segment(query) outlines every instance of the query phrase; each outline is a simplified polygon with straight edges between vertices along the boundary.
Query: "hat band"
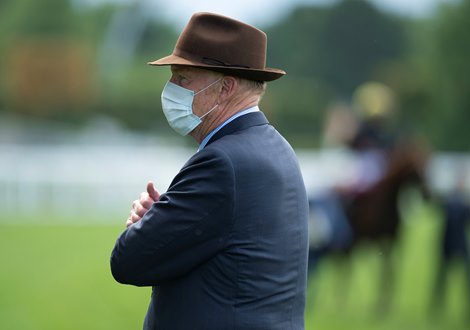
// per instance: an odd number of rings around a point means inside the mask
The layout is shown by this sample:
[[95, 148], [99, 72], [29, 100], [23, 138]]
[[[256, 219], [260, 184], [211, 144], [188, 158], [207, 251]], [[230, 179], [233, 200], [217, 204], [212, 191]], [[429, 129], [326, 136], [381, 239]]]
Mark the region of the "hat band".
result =
[[201, 62], [208, 65], [224, 66], [229, 67], [249, 68], [248, 69], [251, 67], [243, 65], [226, 63], [222, 61], [216, 59], [205, 57], [203, 57]]

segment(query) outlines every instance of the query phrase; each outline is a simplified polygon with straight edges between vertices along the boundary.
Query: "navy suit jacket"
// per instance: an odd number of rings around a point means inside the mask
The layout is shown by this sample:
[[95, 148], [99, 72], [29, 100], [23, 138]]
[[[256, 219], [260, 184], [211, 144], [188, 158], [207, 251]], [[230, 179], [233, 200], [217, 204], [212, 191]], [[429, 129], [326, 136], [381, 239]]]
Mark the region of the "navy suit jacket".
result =
[[192, 157], [176, 176], [168, 189], [139, 222], [126, 229], [117, 240], [111, 258], [111, 268], [114, 278], [120, 283], [153, 287], [151, 300], [143, 329], [183, 330], [194, 329], [238, 330], [251, 329], [303, 329], [306, 286], [307, 254], [307, 225], [308, 205], [305, 188], [296, 156], [287, 141], [270, 125], [261, 111], [239, 117], [224, 127], [212, 137], [207, 146]]

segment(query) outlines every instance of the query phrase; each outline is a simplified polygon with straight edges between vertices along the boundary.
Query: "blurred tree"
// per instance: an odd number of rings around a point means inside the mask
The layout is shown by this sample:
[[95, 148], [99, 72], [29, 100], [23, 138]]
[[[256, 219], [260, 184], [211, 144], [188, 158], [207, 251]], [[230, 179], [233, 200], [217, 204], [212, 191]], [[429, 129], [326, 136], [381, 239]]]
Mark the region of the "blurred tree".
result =
[[349, 98], [356, 87], [370, 79], [376, 67], [385, 62], [398, 59], [404, 55], [406, 48], [406, 40], [402, 22], [393, 16], [381, 12], [368, 2], [360, 0], [350, 1], [344, 0], [331, 7], [324, 8], [312, 7], [299, 7], [284, 21], [269, 30], [271, 44], [270, 49], [273, 61], [284, 64], [288, 69], [290, 74], [313, 77], [329, 85], [342, 98]]
[[144, 2], [136, 2], [128, 6], [118, 6], [109, 19], [105, 28], [106, 32], [98, 46], [99, 50], [98, 69], [100, 73], [100, 86], [101, 90], [99, 103], [97, 104], [96, 111], [119, 119], [129, 128], [137, 130], [150, 130], [166, 133], [169, 129], [160, 107], [160, 93], [166, 81], [170, 75], [169, 71], [153, 68], [147, 65], [149, 61], [168, 54], [172, 51], [177, 35], [172, 26], [155, 16], [149, 16], [148, 4]]
[[[40, 1], [34, 1], [30, 11], [36, 13], [27, 24], [23, 25], [24, 33], [46, 35], [69, 36], [73, 34], [74, 19], [74, 15], [70, 1], [58, 0], [45, 0]], [[52, 13], [61, 13], [57, 15]]]
[[448, 150], [455, 150], [470, 151], [470, 131], [468, 125], [470, 118], [470, 45], [468, 34], [470, 30], [470, 0], [458, 0], [450, 3], [442, 7], [432, 27], [432, 35], [429, 35], [429, 40], [432, 44], [431, 63], [433, 82], [432, 89], [433, 103], [432, 114], [435, 118], [432, 123], [432, 129], [435, 133], [435, 139], [438, 146]]
[[[129, 56], [118, 67], [111, 65], [123, 52], [103, 52], [103, 48], [114, 17], [120, 12], [130, 12], [126, 7], [114, 4], [94, 5], [90, 6], [76, 3], [69, 0], [24, 0], [20, 1], [2, 0], [0, 4], [0, 111], [6, 110], [63, 121], [79, 123], [103, 114], [120, 120], [124, 125], [134, 129], [154, 130], [157, 123], [165, 124], [160, 109], [160, 98], [159, 93], [170, 73], [163, 71], [153, 70], [146, 63], [161, 55], [165, 55], [171, 51], [177, 35], [172, 26], [150, 14], [149, 9], [132, 11], [138, 22], [145, 22], [136, 34], [126, 40], [118, 38], [112, 41], [118, 46], [130, 51]], [[112, 67], [116, 73], [110, 81], [99, 75]], [[128, 29], [132, 22], [125, 22], [119, 28]], [[166, 126], [160, 130], [165, 131]]]
[[[437, 147], [452, 150], [468, 150], [470, 137], [466, 124], [470, 119], [470, 44], [466, 35], [470, 29], [470, 0], [456, 0], [445, 5], [434, 16], [423, 19], [400, 18], [378, 10], [366, 0], [340, 0], [327, 7], [298, 7], [282, 20], [264, 28], [269, 37], [268, 66], [284, 68], [289, 73], [286, 77], [271, 84], [262, 104], [269, 117], [295, 146], [319, 146], [323, 121], [327, 108], [338, 101], [349, 102], [355, 88], [366, 81], [373, 80], [386, 84], [396, 90], [400, 127], [427, 133]], [[1, 0], [0, 8], [0, 111], [27, 103], [32, 100], [35, 111], [41, 109], [34, 103], [37, 97], [46, 103], [42, 116], [75, 122], [101, 113], [118, 119], [131, 129], [169, 132], [161, 111], [160, 92], [170, 72], [147, 67], [146, 62], [171, 53], [178, 34], [174, 26], [146, 9], [142, 14], [146, 23], [133, 41], [131, 56], [122, 65], [114, 66], [116, 74], [108, 80], [100, 76], [104, 68], [110, 70], [112, 57], [118, 57], [120, 52], [109, 52], [100, 58], [105, 40], [116, 12], [123, 7], [116, 4], [85, 6], [69, 0]], [[44, 46], [40, 52], [32, 48], [39, 41]], [[63, 48], [51, 43], [52, 39], [61, 41]], [[118, 38], [115, 42], [126, 49], [126, 44]], [[52, 102], [64, 97], [66, 102]], [[81, 101], [71, 106], [69, 100]], [[36, 94], [44, 86], [44, 93]]]
[[380, 12], [368, 2], [359, 0], [351, 1], [346, 0], [331, 9], [320, 43], [322, 53], [323, 65], [320, 72], [322, 77], [333, 86], [342, 97], [350, 97], [351, 93], [361, 84], [371, 79], [374, 70], [385, 62], [398, 59], [404, 55], [405, 47], [405, 36], [401, 23], [393, 16]]
[[70, 1], [58, 0], [52, 0], [34, 1], [30, 0], [13, 2], [9, 4], [6, 26], [8, 33], [4, 55], [6, 100], [8, 108], [14, 111], [34, 115], [47, 116], [61, 113], [70, 114], [86, 108], [86, 101], [90, 98], [92, 90], [91, 81], [92, 80], [90, 55], [87, 45], [78, 42], [74, 34], [75, 15]]
[[[350, 1], [342, 0], [329, 7], [298, 7], [283, 21], [267, 29], [270, 40], [270, 61], [287, 70], [289, 77], [280, 81], [275, 95], [269, 99], [281, 128], [289, 138], [289, 134], [304, 135], [305, 145], [315, 145], [319, 141], [321, 133], [319, 129], [328, 104], [340, 100], [349, 101], [354, 90], [361, 84], [376, 77], [377, 72], [403, 58], [406, 50], [407, 41], [402, 21], [389, 14], [382, 13], [367, 1], [359, 0]], [[382, 80], [388, 78], [381, 75]]]
[[470, 29], [470, 0], [459, 0], [443, 4], [432, 17], [410, 20], [405, 24], [411, 40], [408, 51], [406, 60], [388, 68], [388, 73], [381, 72], [390, 78], [391, 85], [397, 92], [399, 98], [401, 114], [400, 124], [403, 129], [409, 128], [428, 139], [436, 149], [455, 151], [468, 151], [470, 147], [470, 132], [467, 128], [467, 123], [470, 119], [470, 64], [468, 60], [470, 56], [470, 45], [467, 34]]

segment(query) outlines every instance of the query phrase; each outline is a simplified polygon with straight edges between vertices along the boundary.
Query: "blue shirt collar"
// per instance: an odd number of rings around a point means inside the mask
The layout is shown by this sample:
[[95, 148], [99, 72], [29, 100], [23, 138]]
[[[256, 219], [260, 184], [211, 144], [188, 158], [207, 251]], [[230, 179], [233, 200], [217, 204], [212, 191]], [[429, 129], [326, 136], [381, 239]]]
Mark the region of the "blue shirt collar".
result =
[[254, 106], [254, 107], [249, 108], [235, 114], [217, 127], [208, 134], [202, 141], [197, 151], [199, 152], [200, 150], [204, 149], [207, 144], [212, 137], [221, 129], [228, 124], [237, 118], [252, 112], [260, 111], [258, 106]]

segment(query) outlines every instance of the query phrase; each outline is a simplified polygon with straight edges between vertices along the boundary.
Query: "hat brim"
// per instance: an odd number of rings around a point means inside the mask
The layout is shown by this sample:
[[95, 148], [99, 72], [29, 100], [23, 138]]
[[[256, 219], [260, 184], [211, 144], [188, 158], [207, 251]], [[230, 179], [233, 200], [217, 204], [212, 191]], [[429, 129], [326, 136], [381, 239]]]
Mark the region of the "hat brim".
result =
[[259, 81], [272, 81], [280, 78], [287, 73], [283, 70], [272, 68], [266, 68], [262, 70], [258, 69], [240, 67], [212, 65], [189, 60], [173, 54], [148, 63], [149, 65], [158, 66], [178, 65], [185, 66], [195, 67], [227, 74], [247, 79]]

